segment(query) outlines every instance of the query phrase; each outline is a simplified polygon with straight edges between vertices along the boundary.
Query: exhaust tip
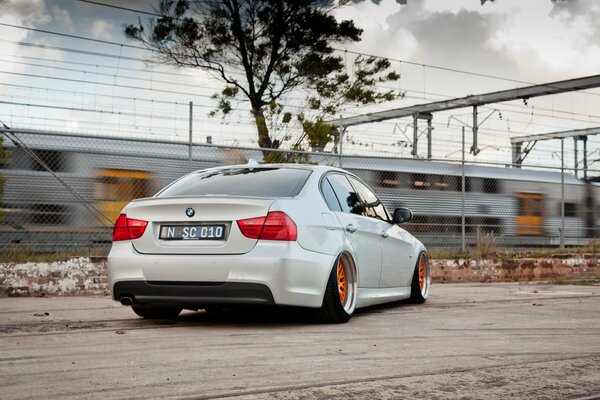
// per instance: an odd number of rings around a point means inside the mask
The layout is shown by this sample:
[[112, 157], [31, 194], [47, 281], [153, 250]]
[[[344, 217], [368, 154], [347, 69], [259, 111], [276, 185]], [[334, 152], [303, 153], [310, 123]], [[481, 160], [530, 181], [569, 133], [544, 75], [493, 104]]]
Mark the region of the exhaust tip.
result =
[[130, 297], [121, 297], [120, 299], [120, 303], [125, 306], [131, 306], [133, 303], [133, 299]]

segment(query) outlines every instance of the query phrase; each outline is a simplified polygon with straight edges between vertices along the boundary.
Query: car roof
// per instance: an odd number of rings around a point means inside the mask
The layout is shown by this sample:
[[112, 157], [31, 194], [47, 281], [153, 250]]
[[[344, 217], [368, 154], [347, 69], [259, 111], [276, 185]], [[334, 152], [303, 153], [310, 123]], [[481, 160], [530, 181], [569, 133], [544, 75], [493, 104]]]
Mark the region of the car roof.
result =
[[287, 169], [301, 169], [325, 172], [326, 171], [335, 170], [335, 171], [351, 173], [338, 167], [323, 165], [304, 164], [284, 163], [258, 164], [249, 163], [247, 164], [241, 164], [222, 166], [206, 169], [195, 171], [196, 172], [202, 172], [208, 170], [222, 170], [243, 168], [264, 169], [276, 168]]

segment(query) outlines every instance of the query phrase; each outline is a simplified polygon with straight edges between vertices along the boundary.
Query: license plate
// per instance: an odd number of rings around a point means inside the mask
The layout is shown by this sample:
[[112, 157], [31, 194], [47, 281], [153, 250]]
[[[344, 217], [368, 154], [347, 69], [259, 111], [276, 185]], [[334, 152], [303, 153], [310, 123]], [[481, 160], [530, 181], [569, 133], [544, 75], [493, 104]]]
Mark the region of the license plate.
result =
[[165, 240], [223, 240], [225, 237], [225, 225], [177, 225], [175, 226], [161, 226], [159, 238]]

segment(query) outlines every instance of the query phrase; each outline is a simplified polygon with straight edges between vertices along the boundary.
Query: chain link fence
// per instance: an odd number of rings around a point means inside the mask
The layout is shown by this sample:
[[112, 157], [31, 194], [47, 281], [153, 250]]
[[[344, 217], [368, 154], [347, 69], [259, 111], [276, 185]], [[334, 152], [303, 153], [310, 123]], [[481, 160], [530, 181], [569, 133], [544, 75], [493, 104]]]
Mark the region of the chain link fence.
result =
[[[222, 165], [246, 163], [251, 159], [261, 162], [292, 162], [340, 166], [358, 175], [373, 188], [389, 211], [399, 207], [408, 207], [414, 212], [414, 220], [403, 226], [431, 249], [470, 250], [572, 246], [584, 246], [600, 237], [600, 181], [578, 179], [571, 170], [539, 166], [528, 168], [503, 164], [382, 157], [344, 156], [340, 154], [247, 148], [180, 142], [144, 140], [24, 130], [7, 130], [3, 132], [3, 147], [7, 154], [0, 165], [4, 188], [0, 226], [0, 251], [64, 252], [73, 251], [104, 255], [110, 246], [112, 226], [122, 208], [132, 199], [151, 196], [160, 189], [189, 171]], [[599, 177], [600, 171], [588, 170], [588, 176]]]

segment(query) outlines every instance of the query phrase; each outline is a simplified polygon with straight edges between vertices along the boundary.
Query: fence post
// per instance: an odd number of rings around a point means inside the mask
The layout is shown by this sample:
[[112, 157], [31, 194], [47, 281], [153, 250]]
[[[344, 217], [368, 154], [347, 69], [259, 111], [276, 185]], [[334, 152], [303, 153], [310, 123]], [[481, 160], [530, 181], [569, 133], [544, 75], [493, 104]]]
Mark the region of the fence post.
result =
[[462, 150], [461, 173], [461, 234], [461, 251], [464, 253], [466, 250], [466, 238], [465, 215], [465, 154], [465, 128], [463, 125], [462, 130]]
[[560, 249], [564, 249], [565, 243], [565, 198], [564, 175], [564, 138], [561, 138], [561, 217], [560, 240]]
[[344, 132], [345, 128], [344, 128], [342, 120], [342, 116], [340, 114], [339, 134], [339, 167], [343, 169], [343, 146]]
[[193, 112], [193, 103], [191, 100], [189, 103], [189, 146], [188, 167], [188, 172], [192, 172], [192, 152], [193, 148], [192, 139], [192, 134]]

